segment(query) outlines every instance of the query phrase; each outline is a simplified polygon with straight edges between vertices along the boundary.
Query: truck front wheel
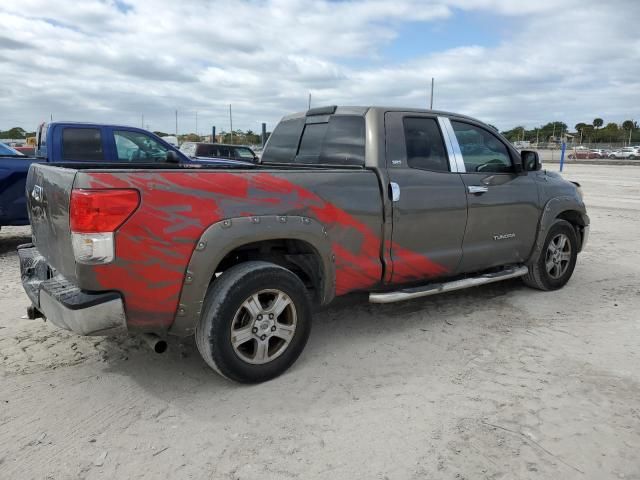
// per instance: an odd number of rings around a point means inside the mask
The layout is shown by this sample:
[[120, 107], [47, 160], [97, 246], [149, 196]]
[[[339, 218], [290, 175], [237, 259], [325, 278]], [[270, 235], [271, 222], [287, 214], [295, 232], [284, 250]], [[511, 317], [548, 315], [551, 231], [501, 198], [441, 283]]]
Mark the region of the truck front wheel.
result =
[[528, 286], [542, 290], [555, 290], [564, 286], [571, 277], [576, 264], [578, 248], [577, 238], [575, 230], [568, 221], [558, 219], [551, 225], [539, 256], [534, 263], [530, 265], [528, 274], [523, 277], [524, 283]]
[[203, 313], [195, 331], [197, 348], [207, 364], [220, 374], [232, 380], [245, 383], [259, 383], [276, 377], [288, 369], [300, 355], [309, 337], [311, 325], [311, 308], [308, 293], [302, 281], [293, 273], [285, 268], [268, 262], [253, 261], [237, 265], [227, 270], [213, 282], [205, 299]]

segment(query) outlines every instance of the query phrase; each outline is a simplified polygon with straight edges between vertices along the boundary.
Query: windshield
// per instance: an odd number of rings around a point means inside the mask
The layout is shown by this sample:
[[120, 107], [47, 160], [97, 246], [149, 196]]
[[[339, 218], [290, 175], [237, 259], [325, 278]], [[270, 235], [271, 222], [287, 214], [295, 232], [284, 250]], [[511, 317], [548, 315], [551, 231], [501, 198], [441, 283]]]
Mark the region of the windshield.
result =
[[24, 156], [23, 154], [16, 150], [3, 143], [0, 143], [0, 155], [7, 156]]

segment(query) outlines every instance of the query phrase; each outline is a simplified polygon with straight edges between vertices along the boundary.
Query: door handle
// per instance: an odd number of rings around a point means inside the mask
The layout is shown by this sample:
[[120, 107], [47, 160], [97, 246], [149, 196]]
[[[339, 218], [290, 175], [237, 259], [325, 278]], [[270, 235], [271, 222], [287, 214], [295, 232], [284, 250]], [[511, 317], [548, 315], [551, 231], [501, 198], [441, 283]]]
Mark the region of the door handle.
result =
[[398, 202], [400, 199], [400, 186], [395, 182], [390, 182], [390, 188], [391, 200], [394, 202]]
[[482, 194], [488, 192], [488, 187], [484, 186], [468, 186], [468, 192], [471, 194]]

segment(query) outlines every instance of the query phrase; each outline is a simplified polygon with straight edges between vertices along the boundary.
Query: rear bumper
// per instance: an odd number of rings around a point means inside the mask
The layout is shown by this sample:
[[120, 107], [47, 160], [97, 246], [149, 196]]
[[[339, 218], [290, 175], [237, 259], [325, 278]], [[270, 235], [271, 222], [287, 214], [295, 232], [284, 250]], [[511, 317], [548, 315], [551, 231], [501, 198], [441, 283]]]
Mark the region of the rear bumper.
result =
[[111, 335], [126, 332], [126, 319], [123, 302], [119, 292], [103, 292], [97, 293], [84, 291], [79, 288], [51, 269], [46, 260], [32, 244], [18, 246], [18, 253], [20, 261], [22, 284], [34, 307], [38, 309], [48, 321], [61, 328], [72, 331], [81, 335]]

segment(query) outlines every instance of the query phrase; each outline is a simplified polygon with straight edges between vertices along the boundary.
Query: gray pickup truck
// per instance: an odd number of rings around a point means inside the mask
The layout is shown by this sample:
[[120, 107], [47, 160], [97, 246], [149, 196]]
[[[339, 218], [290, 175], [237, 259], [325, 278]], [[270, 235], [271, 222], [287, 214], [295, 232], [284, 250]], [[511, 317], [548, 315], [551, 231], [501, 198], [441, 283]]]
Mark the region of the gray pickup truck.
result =
[[415, 298], [517, 277], [536, 289], [555, 290], [567, 283], [588, 237], [589, 223], [579, 186], [541, 168], [536, 151], [519, 152], [492, 128], [474, 119], [453, 113], [397, 108], [331, 106], [287, 116], [275, 127], [258, 165], [220, 165], [142, 164], [97, 168], [93, 164], [32, 165], [27, 178], [28, 205], [34, 243], [19, 247], [23, 286], [32, 302], [29, 317], [44, 317], [54, 324], [84, 335], [109, 335], [123, 332], [143, 334], [161, 351], [166, 335], [195, 335], [197, 347], [208, 365], [227, 378], [242, 382], [261, 382], [281, 374], [299, 357], [309, 336], [313, 306], [329, 304], [337, 295], [367, 291], [371, 302], [384, 303]]

